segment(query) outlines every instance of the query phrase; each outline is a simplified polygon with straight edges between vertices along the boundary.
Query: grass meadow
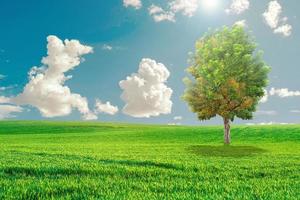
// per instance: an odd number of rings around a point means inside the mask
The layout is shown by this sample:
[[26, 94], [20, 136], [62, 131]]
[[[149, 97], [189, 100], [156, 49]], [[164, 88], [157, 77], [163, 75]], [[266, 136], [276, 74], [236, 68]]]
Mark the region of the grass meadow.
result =
[[197, 127], [177, 126], [138, 125], [87, 122], [5, 121], [1, 121], [0, 126], [0, 199], [139, 199], [267, 199], [300, 199], [300, 125], [264, 126], [232, 126], [232, 146], [223, 146], [223, 126], [201, 126]]

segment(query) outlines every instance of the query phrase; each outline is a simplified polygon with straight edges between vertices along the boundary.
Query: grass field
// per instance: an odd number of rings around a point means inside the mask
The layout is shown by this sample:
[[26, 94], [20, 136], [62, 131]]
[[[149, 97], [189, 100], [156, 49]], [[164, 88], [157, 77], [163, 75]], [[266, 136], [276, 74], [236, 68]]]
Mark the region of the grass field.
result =
[[98, 123], [64, 122], [37, 122], [4, 121], [0, 123], [0, 199], [137, 199], [300, 199], [300, 125], [278, 126], [234, 126], [232, 130], [232, 143], [230, 147], [223, 146], [223, 127], [194, 127], [135, 125]]

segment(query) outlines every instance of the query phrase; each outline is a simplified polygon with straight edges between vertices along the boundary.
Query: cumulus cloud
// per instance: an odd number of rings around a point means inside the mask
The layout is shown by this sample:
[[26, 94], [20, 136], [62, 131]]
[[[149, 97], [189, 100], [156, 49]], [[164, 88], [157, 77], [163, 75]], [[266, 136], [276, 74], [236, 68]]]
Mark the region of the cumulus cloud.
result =
[[164, 10], [160, 7], [155, 5], [152, 5], [148, 8], [150, 16], [152, 16], [152, 18], [153, 18], [155, 22], [168, 21], [175, 22], [175, 14], [172, 12], [168, 11], [168, 12]]
[[282, 6], [275, 0], [275, 1], [270, 1], [267, 9], [263, 14], [263, 18], [264, 16], [265, 21], [270, 28], [273, 29], [274, 33], [277, 33], [281, 34], [286, 37], [290, 36], [292, 32], [292, 26], [286, 23], [287, 19], [287, 17], [281, 17], [282, 10]]
[[[0, 119], [11, 118], [16, 116], [12, 115], [12, 113], [16, 113], [24, 111], [23, 110], [20, 106], [8, 105], [0, 105]], [[1, 96], [0, 98], [1, 100]]]
[[111, 103], [109, 101], [105, 103], [103, 103], [98, 99], [96, 99], [95, 110], [96, 113], [105, 113], [111, 115], [115, 115], [118, 111], [118, 107], [116, 106], [111, 105]]
[[122, 80], [119, 84], [123, 92], [121, 96], [122, 99], [126, 104], [123, 109], [123, 112], [128, 115], [139, 118], [145, 117], [148, 118], [152, 116], [158, 116], [161, 114], [167, 114], [171, 113], [172, 104], [171, 97], [173, 91], [168, 87], [165, 84], [170, 75], [170, 73], [166, 67], [162, 63], [158, 63], [154, 60], [144, 58], [140, 63], [139, 68], [137, 73], [133, 73], [132, 75], [127, 77], [126, 80]]
[[136, 9], [140, 9], [142, 7], [142, 3], [141, 0], [123, 0], [123, 5], [126, 7], [130, 7], [130, 6], [135, 8]]
[[289, 89], [285, 88], [279, 89], [271, 88], [270, 92], [268, 93], [272, 96], [276, 96], [275, 95], [280, 97], [283, 98], [291, 97], [300, 96], [300, 91], [289, 91]]
[[268, 8], [263, 14], [264, 17], [267, 24], [273, 29], [275, 29], [278, 25], [280, 19], [280, 15], [282, 11], [282, 8], [280, 4], [276, 1], [271, 1], [268, 6]]
[[148, 8], [150, 16], [153, 18], [155, 22], [168, 21], [174, 22], [176, 21], [175, 16], [177, 13], [181, 13], [183, 15], [190, 17], [192, 17], [197, 10], [199, 6], [199, 0], [173, 0], [168, 3], [167, 9], [163, 9], [163, 8], [153, 4]]
[[235, 22], [234, 25], [236, 26], [247, 27], [246, 20], [242, 20]]
[[15, 97], [11, 98], [10, 102], [20, 105], [30, 105], [36, 107], [44, 117], [50, 117], [65, 116], [71, 113], [73, 108], [78, 109], [83, 116], [83, 119], [88, 120], [96, 119], [96, 116], [89, 109], [87, 99], [79, 94], [72, 93], [69, 87], [65, 85], [65, 81], [72, 78], [72, 76], [66, 76], [65, 73], [73, 69], [81, 63], [81, 56], [93, 52], [91, 47], [82, 45], [78, 40], [65, 40], [64, 42], [55, 36], [48, 36], [47, 39], [48, 43], [47, 47], [48, 51], [48, 55], [41, 60], [43, 67], [33, 67], [29, 73], [29, 81], [24, 88], [23, 92]]
[[268, 92], [265, 88], [264, 91], [264, 96], [260, 99], [260, 103], [266, 103], [267, 102], [269, 97]]
[[240, 14], [249, 9], [250, 5], [250, 4], [249, 0], [232, 0], [232, 2], [229, 9], [228, 9], [225, 11], [229, 14]]
[[174, 0], [169, 3], [171, 11], [175, 13], [180, 12], [184, 15], [189, 17], [193, 16], [196, 11], [198, 8], [199, 1], [197, 0]]
[[288, 24], [284, 24], [286, 25], [283, 25], [279, 27], [274, 30], [274, 33], [278, 33], [281, 34], [286, 37], [290, 36], [292, 33], [292, 26]]

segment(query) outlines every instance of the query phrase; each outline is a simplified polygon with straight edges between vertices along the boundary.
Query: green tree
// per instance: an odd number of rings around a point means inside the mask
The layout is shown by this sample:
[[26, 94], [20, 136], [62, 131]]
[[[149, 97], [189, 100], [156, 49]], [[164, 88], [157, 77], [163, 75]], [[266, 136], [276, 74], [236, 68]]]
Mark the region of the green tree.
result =
[[183, 79], [187, 87], [183, 98], [189, 105], [192, 112], [195, 112], [200, 120], [208, 120], [218, 115], [222, 117], [224, 122], [224, 144], [230, 144], [230, 124], [237, 117], [245, 120], [252, 119], [257, 105], [259, 101], [264, 95], [264, 89], [267, 85], [268, 81], [268, 73], [270, 69], [262, 60], [262, 52], [256, 50], [257, 46], [250, 34], [245, 31], [243, 27], [236, 25], [232, 27], [226, 27], [204, 35], [201, 39], [196, 42], [196, 47], [195, 52], [191, 57], [191, 66], [186, 70], [192, 77]]

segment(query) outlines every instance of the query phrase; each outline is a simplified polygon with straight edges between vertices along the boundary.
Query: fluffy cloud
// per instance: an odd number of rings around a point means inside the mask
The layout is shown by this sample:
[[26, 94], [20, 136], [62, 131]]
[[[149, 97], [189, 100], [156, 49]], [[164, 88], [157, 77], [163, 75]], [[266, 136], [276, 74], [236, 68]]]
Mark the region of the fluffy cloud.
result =
[[111, 115], [115, 115], [118, 111], [118, 107], [116, 106], [111, 105], [111, 103], [109, 102], [103, 103], [98, 99], [96, 99], [95, 110], [96, 113], [105, 113]]
[[260, 103], [266, 103], [268, 100], [269, 94], [268, 96], [268, 91], [264, 89], [264, 96], [261, 98]]
[[150, 17], [151, 16], [152, 16], [155, 22], [168, 21], [176, 22], [175, 21], [175, 14], [172, 12], [168, 12], [164, 10], [160, 7], [155, 5], [151, 5], [148, 10], [149, 10]]
[[274, 33], [278, 33], [281, 34], [286, 37], [291, 35], [292, 31], [292, 26], [288, 24], [286, 24], [287, 18], [285, 17], [281, 17], [282, 9], [281, 5], [275, 0], [275, 1], [270, 1], [267, 9], [263, 14], [263, 18], [264, 16], [265, 21], [270, 28], [273, 29]]
[[154, 20], [154, 21], [159, 22], [164, 21], [168, 21], [175, 22], [175, 16], [177, 13], [181, 13], [183, 15], [190, 17], [192, 17], [197, 10], [199, 5], [199, 0], [173, 0], [168, 3], [168, 9], [166, 9], [166, 10], [158, 6], [154, 5], [152, 5], [148, 8], [150, 16], [152, 16]]
[[270, 92], [268, 93], [272, 96], [276, 96], [275, 95], [280, 97], [282, 98], [291, 97], [300, 96], [300, 91], [289, 91], [289, 89], [285, 88], [279, 89], [271, 88]]
[[278, 89], [274, 88], [271, 88], [269, 91], [265, 90], [264, 91], [265, 95], [264, 96], [260, 101], [260, 103], [266, 103], [268, 100], [270, 96], [277, 96], [281, 98], [285, 98], [290, 97], [300, 96], [300, 91], [289, 91], [289, 89], [285, 88]]
[[233, 13], [231, 14], [240, 14], [249, 9], [250, 4], [249, 0], [232, 0], [232, 2], [229, 9], [228, 9], [225, 11], [229, 14]]
[[279, 27], [274, 30], [274, 33], [278, 33], [281, 34], [286, 37], [290, 36], [292, 33], [292, 26], [288, 24], [284, 24], [286, 25], [283, 25]]
[[141, 0], [123, 0], [123, 4], [125, 7], [129, 7], [130, 6], [135, 8], [136, 9], [140, 9], [142, 7], [142, 3]]
[[2, 119], [14, 117], [15, 116], [11, 114], [13, 113], [21, 112], [24, 110], [21, 107], [12, 105], [0, 105], [0, 119]]
[[234, 25], [236, 26], [247, 27], [246, 20], [242, 20], [235, 22]]
[[282, 8], [280, 4], [276, 1], [271, 1], [268, 6], [268, 8], [263, 14], [264, 17], [267, 24], [273, 29], [275, 29], [278, 25], [280, 19], [280, 15], [282, 11]]
[[38, 108], [41, 113], [44, 117], [53, 117], [69, 115], [74, 107], [79, 110], [85, 120], [89, 120], [96, 119], [96, 117], [89, 109], [87, 99], [79, 94], [72, 93], [68, 86], [64, 85], [65, 81], [72, 78], [72, 76], [66, 76], [65, 73], [73, 69], [80, 64], [82, 55], [93, 52], [91, 47], [82, 45], [78, 40], [65, 40], [64, 42], [55, 36], [48, 36], [47, 39], [48, 43], [47, 47], [48, 51], [48, 55], [41, 60], [43, 67], [33, 67], [29, 73], [29, 80], [22, 93], [10, 100], [10, 102], [20, 105], [30, 105]]
[[180, 12], [184, 15], [185, 15], [190, 17], [194, 15], [194, 14], [198, 8], [199, 1], [197, 0], [173, 0], [175, 1], [171, 1], [169, 5], [170, 5], [170, 7], [171, 11], [175, 13]]
[[168, 88], [165, 84], [170, 74], [168, 70], [162, 63], [158, 63], [154, 60], [144, 58], [140, 63], [139, 67], [138, 72], [131, 75], [126, 78], [126, 80], [122, 80], [119, 84], [123, 92], [121, 96], [122, 99], [126, 104], [123, 109], [123, 112], [128, 115], [139, 118], [145, 117], [148, 118], [152, 116], [158, 116], [161, 114], [167, 114], [171, 113], [172, 103], [170, 99], [172, 94], [172, 89]]

